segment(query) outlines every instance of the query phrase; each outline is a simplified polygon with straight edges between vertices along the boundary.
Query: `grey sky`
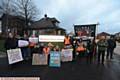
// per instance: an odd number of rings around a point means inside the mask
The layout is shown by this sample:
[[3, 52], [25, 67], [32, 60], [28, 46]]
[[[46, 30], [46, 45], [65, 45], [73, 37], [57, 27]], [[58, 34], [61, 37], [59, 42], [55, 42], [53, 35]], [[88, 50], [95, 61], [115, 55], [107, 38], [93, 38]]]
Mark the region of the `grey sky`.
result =
[[61, 22], [60, 25], [62, 27], [66, 29], [67, 29], [68, 33], [69, 31], [73, 31], [73, 24], [82, 24], [95, 23], [99, 22], [100, 24], [97, 29], [98, 33], [99, 32], [105, 31], [111, 33], [115, 33], [120, 31], [120, 17], [119, 19], [120, 13], [120, 0], [34, 0], [36, 5], [37, 5], [38, 9], [39, 9], [41, 18], [46, 14], [50, 17], [55, 17]]

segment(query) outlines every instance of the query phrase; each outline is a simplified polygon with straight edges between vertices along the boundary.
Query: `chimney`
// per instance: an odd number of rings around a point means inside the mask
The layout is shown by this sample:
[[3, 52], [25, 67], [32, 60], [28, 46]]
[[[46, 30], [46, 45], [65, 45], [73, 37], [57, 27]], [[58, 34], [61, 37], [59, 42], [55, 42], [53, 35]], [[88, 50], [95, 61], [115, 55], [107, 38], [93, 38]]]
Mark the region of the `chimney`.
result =
[[47, 14], [45, 14], [44, 17], [47, 18]]

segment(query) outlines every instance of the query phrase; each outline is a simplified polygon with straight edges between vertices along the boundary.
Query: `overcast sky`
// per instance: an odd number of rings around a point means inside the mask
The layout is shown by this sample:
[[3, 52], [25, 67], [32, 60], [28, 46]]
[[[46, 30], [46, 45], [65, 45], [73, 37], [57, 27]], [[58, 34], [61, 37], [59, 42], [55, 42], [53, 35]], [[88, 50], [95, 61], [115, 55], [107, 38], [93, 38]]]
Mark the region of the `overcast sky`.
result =
[[106, 32], [113, 33], [120, 32], [120, 0], [34, 0], [36, 5], [40, 12], [40, 18], [44, 17], [44, 14], [47, 14], [49, 18], [50, 17], [55, 17], [61, 22], [60, 25], [60, 26], [64, 28], [69, 32], [69, 31], [73, 31], [73, 24], [90, 24], [99, 22], [100, 24], [97, 29], [97, 32], [101, 32], [105, 31]]

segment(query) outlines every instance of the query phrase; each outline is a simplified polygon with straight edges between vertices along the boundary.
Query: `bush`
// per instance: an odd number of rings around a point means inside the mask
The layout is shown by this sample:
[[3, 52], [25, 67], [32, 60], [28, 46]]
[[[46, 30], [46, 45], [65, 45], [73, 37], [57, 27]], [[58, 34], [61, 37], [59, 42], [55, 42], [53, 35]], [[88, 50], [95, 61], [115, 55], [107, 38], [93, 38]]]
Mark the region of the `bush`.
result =
[[5, 40], [4, 39], [0, 39], [0, 50], [1, 52], [5, 52], [6, 51], [4, 47], [4, 44]]

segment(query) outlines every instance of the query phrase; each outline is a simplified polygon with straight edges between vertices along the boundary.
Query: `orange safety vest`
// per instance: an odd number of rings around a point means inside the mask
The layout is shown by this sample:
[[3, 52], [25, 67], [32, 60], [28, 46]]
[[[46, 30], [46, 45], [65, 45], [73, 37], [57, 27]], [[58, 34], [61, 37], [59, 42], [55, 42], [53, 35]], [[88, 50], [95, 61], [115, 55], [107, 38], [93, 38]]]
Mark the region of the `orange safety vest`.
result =
[[43, 51], [45, 54], [49, 54], [50, 50], [50, 48], [46, 47], [48, 48], [43, 48]]
[[68, 37], [69, 38], [65, 38], [65, 42], [64, 43], [65, 45], [70, 44], [70, 38]]
[[34, 47], [35, 45], [36, 44], [31, 42], [29, 45], [29, 47]]
[[83, 47], [79, 47], [75, 50], [79, 52], [80, 51], [85, 51], [87, 49]]

